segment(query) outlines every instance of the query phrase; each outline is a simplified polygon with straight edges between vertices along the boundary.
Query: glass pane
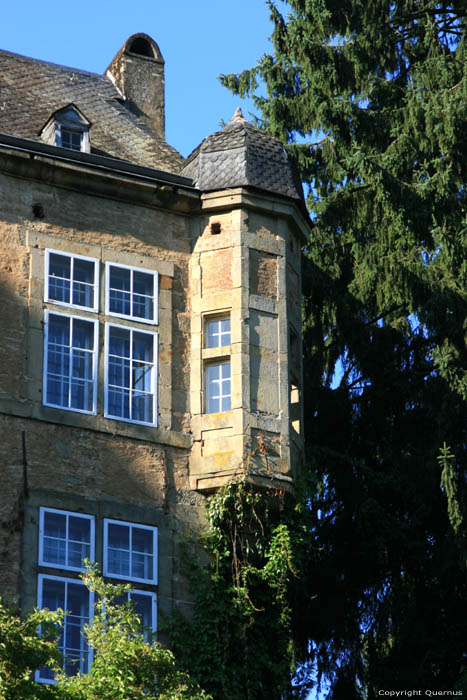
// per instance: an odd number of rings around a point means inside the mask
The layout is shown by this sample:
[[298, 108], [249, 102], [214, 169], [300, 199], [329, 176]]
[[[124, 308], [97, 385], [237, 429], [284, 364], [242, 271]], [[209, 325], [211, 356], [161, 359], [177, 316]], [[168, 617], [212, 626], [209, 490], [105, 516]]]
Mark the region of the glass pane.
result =
[[132, 527], [132, 550], [136, 552], [148, 553], [153, 554], [153, 531], [140, 528], [136, 527]]
[[84, 379], [91, 381], [93, 377], [93, 355], [90, 351], [73, 350], [72, 355], [72, 377]]
[[129, 398], [130, 394], [129, 390], [109, 388], [108, 395], [108, 409], [109, 415], [129, 419], [130, 417]]
[[48, 332], [48, 340], [49, 344], [54, 344], [69, 347], [70, 341], [70, 320], [68, 317], [51, 314], [49, 315]]
[[213, 321], [208, 321], [206, 324], [206, 348], [219, 347], [219, 337], [218, 332], [219, 324], [217, 320]]
[[93, 308], [94, 304], [94, 262], [77, 259], [74, 259], [73, 276], [73, 303], [82, 306]]
[[68, 380], [69, 370], [69, 361], [70, 359], [69, 348], [61, 346], [52, 345], [49, 343], [47, 359], [47, 370], [48, 374], [58, 375], [64, 377]]
[[67, 610], [71, 615], [89, 618], [89, 593], [87, 589], [83, 584], [77, 583], [68, 583]]
[[74, 281], [83, 282], [93, 285], [94, 283], [94, 269], [95, 263], [92, 261], [75, 258], [74, 260], [73, 273], [73, 277]]
[[148, 273], [137, 271], [133, 271], [133, 293], [149, 296], [154, 296], [154, 277], [152, 273]]
[[44, 533], [49, 536], [59, 538], [66, 539], [66, 515], [57, 513], [49, 512], [44, 512]]
[[224, 318], [226, 319], [221, 319], [220, 323], [221, 325], [221, 332], [222, 334], [226, 334], [226, 333], [230, 334], [230, 318]]
[[108, 526], [108, 545], [112, 547], [116, 547], [122, 549], [130, 550], [130, 530], [129, 526], [109, 523]]
[[47, 382], [47, 387], [46, 402], [52, 405], [64, 407], [68, 407], [69, 397], [69, 383], [68, 379], [52, 378], [48, 377]]
[[131, 275], [130, 270], [110, 266], [109, 279], [109, 311], [115, 313], [130, 315], [131, 309], [130, 305], [131, 299], [130, 291], [131, 287]]
[[79, 568], [83, 568], [83, 560], [86, 558], [90, 558], [90, 547], [87, 543], [76, 542], [70, 541], [68, 547], [68, 566]]
[[62, 565], [66, 565], [66, 540], [51, 538], [44, 535], [43, 542], [43, 561], [51, 564]]
[[153, 366], [151, 365], [135, 361], [133, 364], [133, 389], [140, 391], [151, 392], [152, 388], [152, 374]]
[[48, 295], [50, 299], [70, 303], [70, 288], [71, 260], [69, 257], [53, 253], [49, 253], [49, 268]]
[[126, 576], [130, 576], [130, 555], [129, 551], [119, 550], [113, 549], [109, 547], [108, 550], [108, 556], [107, 560], [108, 564], [108, 573], [116, 575]]
[[152, 568], [153, 564], [153, 556], [149, 554], [141, 554], [133, 552], [132, 557], [131, 576], [135, 578], [149, 580], [153, 580], [153, 572]]
[[152, 298], [139, 295], [135, 294], [133, 297], [133, 316], [140, 318], [149, 319], [154, 319], [153, 304], [153, 300]]
[[131, 331], [114, 327], [109, 328], [109, 354], [121, 357], [130, 358], [130, 332]]
[[93, 393], [94, 387], [92, 381], [78, 380], [71, 380], [71, 386], [70, 407], [81, 410], [89, 411], [93, 411], [93, 400], [94, 396]]
[[231, 408], [231, 397], [229, 396], [225, 396], [222, 398], [221, 405], [221, 411], [229, 411]]
[[[230, 378], [231, 374], [230, 370], [231, 370], [230, 366], [230, 362], [227, 362], [220, 365], [221, 369], [221, 375], [223, 379]], [[229, 393], [230, 391], [230, 386], [229, 388]]]
[[151, 363], [153, 362], [153, 336], [143, 333], [135, 332], [133, 334], [133, 359], [145, 361]]
[[210, 364], [212, 365], [207, 365], [206, 370], [206, 376], [208, 385], [209, 387], [212, 383], [220, 378], [220, 369], [221, 365], [216, 365]]
[[138, 392], [132, 392], [132, 419], [143, 422], [152, 423], [154, 422], [153, 417], [153, 394], [142, 394]]
[[132, 603], [133, 601], [135, 611], [139, 616], [142, 622], [145, 627], [153, 628], [153, 617], [152, 613], [153, 605], [153, 601], [152, 596], [144, 595], [132, 592], [131, 597]]
[[43, 579], [42, 598], [42, 608], [47, 608], [52, 611], [53, 611], [59, 608], [65, 609], [65, 582], [52, 579]]
[[73, 516], [69, 516], [69, 536], [70, 540], [89, 543], [90, 541], [91, 523], [90, 519]]
[[73, 338], [72, 345], [76, 348], [92, 350], [94, 345], [94, 323], [77, 319], [73, 319], [73, 332], [72, 336]]
[[108, 362], [108, 375], [109, 373], [108, 381], [109, 385], [130, 388], [130, 361], [122, 358], [110, 356]]

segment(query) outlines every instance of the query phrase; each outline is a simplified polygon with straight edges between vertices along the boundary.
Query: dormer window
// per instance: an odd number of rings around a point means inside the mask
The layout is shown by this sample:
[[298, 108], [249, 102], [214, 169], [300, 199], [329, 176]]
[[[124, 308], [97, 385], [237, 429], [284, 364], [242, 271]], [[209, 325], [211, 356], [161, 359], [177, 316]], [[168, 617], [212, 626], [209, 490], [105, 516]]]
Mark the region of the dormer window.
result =
[[41, 132], [41, 138], [47, 143], [71, 150], [90, 153], [90, 145], [89, 132], [91, 124], [75, 105], [70, 104], [65, 107], [53, 113]]
[[82, 132], [72, 130], [64, 127], [60, 127], [59, 134], [57, 132], [57, 141], [61, 142], [56, 144], [64, 148], [68, 148], [72, 150], [82, 151], [83, 136]]

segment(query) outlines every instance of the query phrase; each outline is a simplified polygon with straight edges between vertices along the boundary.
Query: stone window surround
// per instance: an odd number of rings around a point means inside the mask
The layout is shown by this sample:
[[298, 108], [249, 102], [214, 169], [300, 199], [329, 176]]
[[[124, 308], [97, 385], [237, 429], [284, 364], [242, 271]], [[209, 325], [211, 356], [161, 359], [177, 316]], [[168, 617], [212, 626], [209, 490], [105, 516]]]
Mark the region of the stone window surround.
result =
[[[53, 512], [62, 514], [72, 517], [77, 517], [91, 520], [91, 561], [95, 561], [95, 549], [94, 545], [96, 537], [95, 516], [84, 513], [40, 506], [39, 513], [38, 559], [39, 571], [37, 578], [37, 607], [42, 608], [43, 581], [48, 580], [56, 580], [85, 586], [80, 579], [59, 575], [62, 570], [66, 573], [84, 571], [83, 567], [77, 569], [54, 563], [44, 562], [42, 557], [43, 545], [41, 541], [43, 534], [43, 516], [45, 512]], [[153, 534], [153, 581], [111, 574], [107, 574], [110, 578], [153, 586], [157, 585], [158, 527], [139, 523], [104, 518], [99, 520], [98, 526], [102, 533], [102, 549], [103, 575], [105, 575], [105, 568], [107, 559], [106, 552], [106, 522], [115, 523], [141, 529], [150, 530]], [[152, 602], [150, 624], [146, 625], [154, 634], [157, 630], [157, 595], [154, 591], [132, 588], [132, 594], [150, 597]], [[55, 679], [40, 678], [40, 670], [35, 673], [35, 681], [46, 684], [55, 684]], [[89, 591], [89, 623], [92, 619], [94, 594]], [[92, 662], [92, 650], [89, 649], [89, 661]]]
[[[48, 273], [50, 252], [60, 254], [73, 258], [90, 260], [97, 262], [95, 273], [98, 280], [101, 275], [106, 273], [106, 263], [124, 267], [117, 261], [118, 251], [110, 248], [105, 250], [99, 249], [105, 254], [98, 257], [79, 254], [65, 249], [70, 247], [68, 241], [63, 241], [63, 248], [57, 246], [58, 240], [54, 240], [54, 247], [45, 245], [43, 249], [44, 259], [42, 267], [45, 272], [42, 296], [44, 300], [44, 317], [49, 310], [53, 312], [55, 305], [68, 308], [72, 311], [76, 306], [48, 298]], [[158, 377], [156, 376], [155, 394], [154, 421], [150, 423], [106, 415], [104, 394], [106, 393], [104, 388], [107, 384], [107, 376], [106, 371], [102, 377], [98, 366], [106, 367], [105, 356], [101, 356], [104, 347], [104, 343], [100, 329], [103, 324], [99, 323], [98, 336], [100, 340], [98, 344], [98, 357], [96, 371], [98, 378], [98, 397], [101, 380], [103, 389], [102, 416], [105, 420], [116, 421], [142, 427], [148, 427], [153, 429], [158, 427], [159, 402], [157, 394], [158, 384]], [[160, 270], [154, 268], [158, 266], [166, 273], [166, 267], [172, 273], [168, 276], [173, 276], [173, 264], [164, 261], [158, 264], [158, 260], [145, 258], [150, 261], [150, 265], [124, 265], [128, 268], [150, 273], [154, 275], [155, 292], [160, 293], [159, 284], [159, 278]], [[106, 289], [105, 283], [100, 286], [97, 282], [95, 296], [97, 311], [86, 307], [80, 307], [83, 312], [90, 314], [89, 319], [95, 317], [95, 313], [99, 313], [99, 321], [104, 320], [105, 313], [98, 310], [107, 308], [104, 294]], [[54, 411], [66, 410], [70, 415], [74, 413], [89, 416], [99, 416], [100, 410], [90, 412], [59, 406], [51, 406], [45, 402], [44, 383], [45, 365], [43, 361], [42, 366], [42, 382], [43, 398], [41, 402], [44, 408]], [[129, 319], [122, 317], [121, 326], [126, 328], [130, 322], [132, 328], [138, 329], [139, 324], [145, 324], [145, 329], [141, 328], [142, 332], [147, 331], [149, 323], [154, 327], [157, 323], [133, 317]], [[156, 296], [154, 307], [155, 311], [155, 317], [159, 322], [159, 300]], [[155, 352], [158, 353], [158, 335], [154, 329], [153, 333], [157, 338], [155, 342]], [[37, 244], [31, 250], [34, 260], [37, 254]], [[133, 257], [141, 261], [141, 256], [136, 253]], [[82, 246], [87, 252], [90, 246]], [[32, 269], [37, 268], [37, 263], [33, 264]], [[170, 315], [167, 320], [171, 322]], [[71, 247], [76, 249], [76, 244]], [[124, 257], [129, 258], [128, 253]], [[102, 293], [98, 292], [102, 287]]]

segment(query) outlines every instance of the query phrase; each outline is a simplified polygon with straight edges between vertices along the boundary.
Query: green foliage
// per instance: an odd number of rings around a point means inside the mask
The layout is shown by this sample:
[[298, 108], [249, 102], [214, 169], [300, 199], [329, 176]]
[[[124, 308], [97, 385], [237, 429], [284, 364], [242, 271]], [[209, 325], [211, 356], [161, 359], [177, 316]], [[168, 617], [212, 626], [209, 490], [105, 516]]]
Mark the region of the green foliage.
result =
[[229, 700], [270, 698], [271, 700], [289, 697], [295, 669], [295, 652], [293, 634], [295, 607], [293, 596], [299, 577], [299, 567], [302, 550], [304, 521], [296, 518], [294, 508], [283, 495], [273, 490], [269, 494], [260, 493], [249, 484], [246, 471], [245, 476], [232, 480], [210, 499], [207, 513], [209, 526], [204, 542], [210, 563], [204, 566], [188, 551], [186, 565], [195, 597], [194, 613], [191, 622], [179, 617], [170, 629], [171, 642], [178, 659], [184, 662], [191, 672], [216, 699]]
[[[44, 665], [54, 666], [61, 658], [56, 646], [62, 615], [61, 611], [51, 612], [47, 610], [36, 610], [26, 617], [22, 619], [0, 601], [0, 698], [7, 700], [36, 700], [53, 698], [57, 697], [55, 689], [48, 686], [40, 686], [33, 681], [32, 674], [35, 670]], [[39, 639], [37, 632], [40, 624], [42, 634]]]
[[313, 226], [304, 253], [304, 349], [308, 493], [303, 502], [311, 507], [309, 562], [304, 574], [311, 595], [299, 597], [301, 616], [293, 633], [306, 669], [316, 669], [330, 680], [332, 697], [377, 697], [377, 689], [427, 688], [449, 690], [465, 680], [465, 621], [467, 614], [465, 548], [467, 409], [467, 145], [466, 0], [445, 2], [410, 0], [292, 0], [280, 3], [268, 2], [273, 23], [272, 52], [242, 75], [222, 76], [222, 82], [239, 95], [253, 94], [263, 126], [287, 145], [306, 185]]
[[[192, 681], [187, 674], [179, 670], [172, 653], [154, 639], [149, 630], [145, 630], [131, 603], [120, 603], [121, 596], [132, 588], [127, 585], [115, 585], [104, 582], [95, 567], [90, 567], [82, 577], [89, 588], [97, 594], [96, 613], [92, 624], [86, 627], [87, 641], [95, 653], [90, 673], [67, 677], [60, 669], [61, 656], [56, 645], [63, 611], [36, 610], [22, 619], [0, 605], [0, 698], [7, 700], [34, 700], [55, 698], [61, 700], [159, 700], [211, 700], [210, 696]], [[54, 668], [57, 684], [51, 686], [34, 683], [31, 673], [45, 664]], [[39, 624], [41, 631], [40, 639], [38, 635]]]

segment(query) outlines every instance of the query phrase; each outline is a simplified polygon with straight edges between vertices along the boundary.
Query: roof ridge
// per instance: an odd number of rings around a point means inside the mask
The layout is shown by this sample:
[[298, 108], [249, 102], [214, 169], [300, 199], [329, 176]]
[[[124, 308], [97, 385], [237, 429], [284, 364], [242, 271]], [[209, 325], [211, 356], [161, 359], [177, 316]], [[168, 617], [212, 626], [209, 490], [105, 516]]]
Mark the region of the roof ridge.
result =
[[98, 73], [56, 63], [42, 59], [35, 58], [16, 53], [5, 49], [0, 49], [0, 54], [5, 54], [16, 59], [20, 59], [24, 62], [29, 62], [52, 66], [64, 70], [76, 73], [80, 73], [94, 77], [103, 79], [112, 85], [112, 81], [104, 74]]

